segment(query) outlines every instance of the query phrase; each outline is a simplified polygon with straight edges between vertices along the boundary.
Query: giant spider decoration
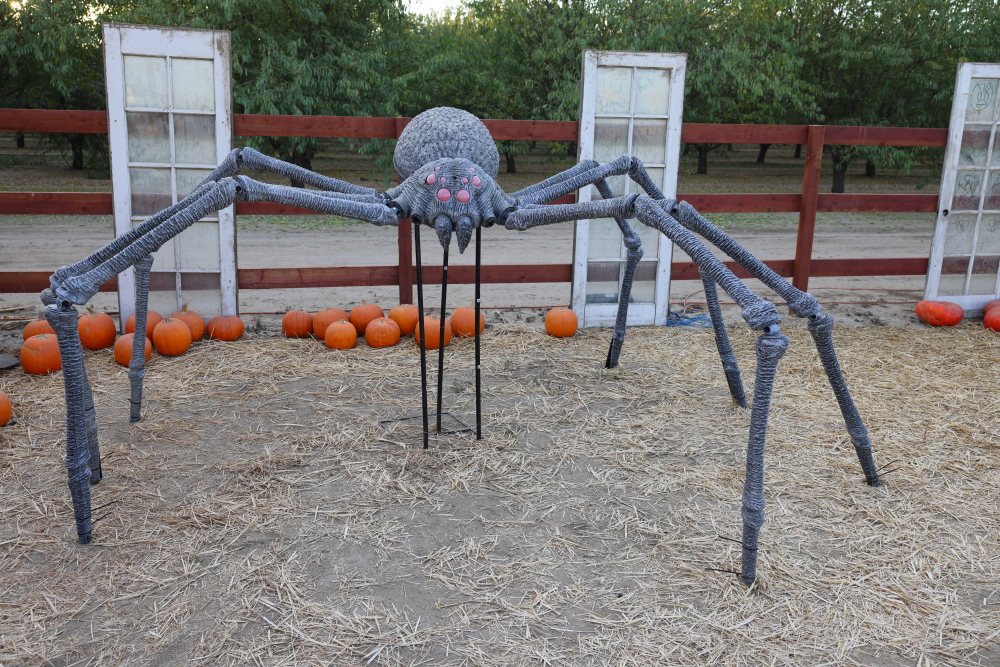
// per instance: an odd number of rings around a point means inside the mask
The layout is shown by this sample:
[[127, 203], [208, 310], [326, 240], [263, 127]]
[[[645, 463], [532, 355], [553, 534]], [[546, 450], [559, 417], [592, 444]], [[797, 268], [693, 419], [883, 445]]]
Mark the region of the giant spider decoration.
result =
[[[718, 348], [731, 395], [740, 406], [747, 405], [739, 369], [723, 323], [716, 286], [720, 286], [741, 308], [745, 322], [760, 333], [756, 343], [757, 362], [742, 501], [742, 581], [749, 586], [756, 578], [758, 535], [764, 520], [763, 472], [767, 419], [777, 364], [788, 347], [775, 306], [752, 293], [694, 234], [700, 234], [781, 296], [796, 315], [806, 319], [869, 486], [879, 486], [870, 439], [841, 373], [832, 341], [833, 319], [812, 296], [793, 287], [687, 204], [665, 197], [648, 176], [641, 161], [626, 154], [604, 165], [586, 159], [565, 172], [509, 195], [495, 183], [500, 157], [485, 125], [466, 111], [443, 107], [422, 112], [403, 130], [395, 150], [394, 163], [403, 183], [384, 193], [323, 176], [247, 149], [236, 149], [187, 198], [155, 215], [84, 260], [56, 271], [42, 295], [46, 317], [56, 330], [62, 359], [67, 407], [67, 466], [79, 540], [86, 545], [92, 538], [90, 486], [102, 478], [94, 404], [83, 361], [74, 304], [85, 305], [103, 283], [132, 265], [136, 268], [137, 311], [130, 376], [132, 422], [139, 419], [151, 253], [200, 218], [238, 201], [277, 202], [383, 225], [397, 225], [399, 219], [410, 218], [419, 236], [419, 224], [434, 228], [446, 254], [454, 232], [460, 252], [467, 248], [474, 231], [497, 224], [517, 230], [578, 219], [613, 217], [620, 228], [628, 251], [616, 322], [606, 362], [607, 368], [616, 368], [624, 341], [631, 283], [642, 252], [640, 238], [626, 220], [634, 219], [661, 232], [684, 250], [699, 266]], [[266, 170], [310, 184], [318, 191], [262, 183], [238, 174], [242, 168]], [[559, 206], [544, 204], [593, 183], [605, 199]], [[627, 174], [646, 192], [615, 197], [604, 179]]]

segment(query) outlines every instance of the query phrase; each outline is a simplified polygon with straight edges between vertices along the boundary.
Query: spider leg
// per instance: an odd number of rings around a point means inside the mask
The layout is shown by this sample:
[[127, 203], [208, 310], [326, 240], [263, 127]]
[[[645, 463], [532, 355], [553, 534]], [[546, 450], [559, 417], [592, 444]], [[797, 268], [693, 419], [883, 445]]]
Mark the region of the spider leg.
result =
[[871, 486], [879, 486], [880, 482], [873, 456], [872, 446], [869, 433], [852, 398], [837, 358], [832, 337], [834, 318], [829, 313], [820, 313], [821, 307], [812, 295], [797, 289], [741, 246], [730, 236], [699, 214], [690, 204], [667, 199], [659, 202], [660, 206], [685, 227], [696, 232], [721, 250], [782, 297], [797, 316], [808, 318], [807, 327], [811, 333], [829, 382], [839, 405], [844, 421], [867, 482]]
[[571, 168], [542, 181], [510, 194], [510, 196], [516, 199], [525, 199], [534, 193], [565, 181], [579, 174], [584, 173], [600, 166], [598, 162], [591, 160], [583, 160]]
[[136, 322], [129, 373], [131, 386], [130, 403], [130, 421], [138, 421], [141, 405], [142, 383], [145, 372], [145, 337], [149, 275], [153, 252], [196, 221], [237, 201], [272, 201], [294, 205], [383, 225], [398, 224], [395, 210], [382, 204], [380, 198], [370, 195], [321, 193], [262, 183], [240, 176], [202, 184], [188, 198], [154, 216], [81, 262], [60, 269], [50, 279], [51, 287], [42, 292], [46, 318], [56, 331], [63, 365], [64, 387], [67, 405], [67, 467], [79, 542], [86, 545], [92, 538], [90, 484], [96, 484], [102, 476], [93, 397], [87, 378], [77, 326], [78, 315], [72, 304], [85, 304], [107, 280], [131, 266], [136, 267]]
[[732, 397], [740, 407], [746, 407], [746, 399], [738, 362], [731, 345], [722, 316], [718, 294], [715, 282], [703, 273], [699, 267], [701, 277], [714, 332], [718, 351], [726, 377], [728, 386]]

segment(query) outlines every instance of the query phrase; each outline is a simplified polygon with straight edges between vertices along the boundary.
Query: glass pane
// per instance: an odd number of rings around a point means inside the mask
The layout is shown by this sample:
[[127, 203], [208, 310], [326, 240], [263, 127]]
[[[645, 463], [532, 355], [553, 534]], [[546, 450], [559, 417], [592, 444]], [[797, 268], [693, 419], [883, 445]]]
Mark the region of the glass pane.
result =
[[1000, 256], [988, 256], [986, 257], [976, 257], [973, 262], [969, 291], [969, 295], [994, 295], [996, 288], [996, 281]]
[[956, 210], [977, 210], [979, 207], [979, 201], [983, 183], [985, 171], [976, 171], [958, 170], [957, 175], [952, 207]]
[[969, 263], [969, 257], [948, 257], [946, 256], [943, 261], [941, 275], [938, 292], [938, 296], [955, 296], [964, 295], [966, 276]]
[[[211, 170], [203, 169], [175, 169], [177, 197], [179, 201], [187, 196], [208, 176], [212, 173]], [[203, 219], [208, 220], [218, 220], [218, 212], [214, 212], [206, 215]]]
[[[152, 270], [175, 269], [175, 256], [173, 239], [170, 239], [157, 251], [152, 254], [154, 261], [152, 266]], [[144, 220], [132, 220], [132, 227], [139, 226]]]
[[1000, 167], [1000, 132], [994, 130], [993, 135], [993, 140], [992, 155], [990, 163], [990, 166], [995, 167]]
[[1000, 215], [983, 215], [980, 221], [978, 235], [976, 243], [976, 254], [1000, 253]]
[[631, 92], [631, 68], [615, 68], [599, 67], [597, 71], [597, 85], [596, 114], [629, 114]]
[[126, 112], [128, 143], [128, 158], [130, 162], [161, 163], [170, 165], [170, 155], [168, 115], [156, 113], [140, 113]]
[[[611, 176], [604, 178], [614, 195], [622, 195], [626, 193], [626, 188], [629, 180], [627, 176], [621, 175], [623, 176]], [[595, 186], [591, 190], [591, 198], [593, 201], [604, 199]]]
[[130, 167], [129, 171], [131, 188], [132, 215], [152, 215], [172, 205], [172, 199], [170, 177], [170, 169], [146, 168]]
[[660, 234], [659, 230], [653, 228], [634, 220], [629, 222], [639, 235], [642, 241], [643, 259], [650, 259], [658, 257], [658, 247]]
[[1000, 210], [1000, 170], [993, 170], [989, 173], [983, 205], [983, 209], [994, 210]]
[[972, 79], [971, 84], [965, 119], [967, 123], [982, 122], [991, 123], [994, 119], [994, 112], [996, 107], [998, 83], [998, 79]]
[[208, 111], [214, 111], [214, 86], [213, 61], [209, 60], [175, 59], [172, 62], [173, 109]]
[[161, 57], [131, 56], [127, 54], [124, 58], [125, 102], [127, 107], [167, 109], [166, 59]]
[[628, 137], [629, 123], [628, 119], [596, 119], [595, 124], [594, 147], [594, 159], [602, 164], [613, 160], [623, 154], [628, 154]]
[[635, 80], [636, 94], [634, 114], [667, 115], [669, 98], [669, 70], [640, 69], [636, 70]]
[[622, 237], [620, 229], [614, 219], [608, 218], [590, 220], [589, 226], [588, 259], [598, 259], [618, 258], [622, 257]]
[[148, 297], [148, 309], [156, 312], [163, 316], [167, 316], [178, 310], [176, 284], [176, 273], [161, 273], [153, 272], [150, 276], [150, 289]]
[[656, 262], [640, 262], [636, 270], [630, 296], [630, 303], [635, 302], [653, 302], [655, 294]]
[[206, 115], [190, 115], [174, 114], [175, 163], [179, 164], [191, 164], [216, 165], [215, 117]]
[[220, 270], [220, 253], [219, 227], [217, 222], [196, 222], [178, 235], [181, 269], [208, 270]]
[[665, 151], [667, 127], [667, 120], [643, 120], [635, 119], [633, 123], [632, 154], [644, 163], [655, 164], [663, 164], [665, 160]]
[[955, 254], [968, 253], [972, 252], [972, 245], [976, 219], [976, 215], [953, 215], [948, 224], [946, 235], [944, 252], [950, 254]]
[[990, 126], [976, 125], [966, 125], [963, 132], [960, 151], [959, 166], [985, 167], [990, 136]]
[[588, 263], [586, 303], [617, 303], [620, 267], [621, 262], [608, 262], [604, 263]]
[[221, 305], [220, 274], [214, 273], [186, 273], [181, 275], [182, 301], [188, 303], [190, 309], [195, 311], [207, 319], [221, 314]]

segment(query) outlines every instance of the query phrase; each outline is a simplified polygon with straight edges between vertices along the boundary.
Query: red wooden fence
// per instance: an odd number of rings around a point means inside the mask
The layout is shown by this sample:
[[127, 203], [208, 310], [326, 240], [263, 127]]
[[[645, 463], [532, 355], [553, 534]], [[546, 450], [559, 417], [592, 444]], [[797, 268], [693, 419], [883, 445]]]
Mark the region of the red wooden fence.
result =
[[[800, 212], [795, 259], [765, 262], [781, 275], [791, 277], [796, 286], [806, 291], [809, 277], [900, 275], [923, 275], [927, 269], [927, 258], [811, 259], [816, 212], [936, 212], [938, 195], [900, 194], [819, 194], [819, 182], [824, 144], [839, 145], [946, 146], [947, 129], [834, 126], [683, 124], [682, 142], [806, 144], [802, 194], [734, 194], [678, 193], [701, 212]], [[287, 269], [240, 269], [237, 282], [241, 289], [346, 286], [400, 285], [400, 303], [412, 300], [413, 269], [411, 228], [408, 220], [399, 223], [399, 265], [368, 267], [322, 267]], [[290, 136], [368, 138], [397, 138], [410, 119], [321, 116], [279, 116], [235, 114], [234, 133], [239, 136]], [[111, 215], [112, 195], [104, 193], [42, 193], [0, 192], [0, 213]], [[0, 132], [48, 132], [107, 133], [107, 119], [104, 111], [64, 111], [0, 109]], [[495, 140], [577, 141], [577, 122], [484, 120]], [[570, 282], [571, 264], [483, 266], [483, 283]], [[48, 271], [34, 272], [0, 272], [0, 293], [39, 291], [48, 286]], [[314, 214], [314, 211], [270, 203], [238, 203], [237, 214]], [[696, 266], [689, 262], [674, 262], [670, 276], [677, 281], [699, 279]], [[470, 283], [475, 280], [471, 267], [451, 267], [450, 283]], [[428, 283], [440, 279], [441, 267], [425, 267]], [[727, 263], [741, 277], [750, 277], [733, 263]], [[115, 290], [114, 280], [101, 289]], [[557, 203], [573, 201], [572, 194]]]

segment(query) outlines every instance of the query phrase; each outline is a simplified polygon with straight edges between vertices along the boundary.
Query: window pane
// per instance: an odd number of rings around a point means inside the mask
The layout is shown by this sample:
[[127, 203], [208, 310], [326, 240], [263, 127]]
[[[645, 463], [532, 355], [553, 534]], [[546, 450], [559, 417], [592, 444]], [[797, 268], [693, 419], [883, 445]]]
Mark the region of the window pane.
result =
[[191, 115], [175, 114], [174, 119], [175, 160], [177, 164], [193, 164], [216, 165], [215, 117], [206, 115]]
[[163, 316], [167, 316], [178, 310], [176, 284], [176, 272], [163, 273], [153, 272], [150, 276], [150, 289], [148, 297], [148, 309], [156, 312]]
[[127, 54], [124, 58], [125, 102], [127, 107], [167, 109], [166, 59], [161, 57], [131, 56]]
[[976, 219], [976, 215], [953, 215], [948, 223], [946, 235], [944, 252], [950, 254], [970, 253], [972, 250], [972, 243]]
[[631, 68], [615, 68], [599, 67], [597, 71], [597, 85], [596, 114], [628, 114], [631, 94]]
[[642, 239], [643, 259], [658, 258], [658, 248], [660, 233], [657, 229], [650, 227], [635, 220], [630, 220], [629, 222]]
[[179, 234], [180, 269], [199, 270], [220, 270], [220, 257], [219, 227], [217, 222], [196, 222]]
[[130, 167], [129, 171], [131, 190], [132, 215], [146, 216], [154, 214], [172, 205], [172, 199], [170, 177], [170, 169], [144, 168]]
[[655, 283], [657, 262], [641, 262], [637, 267], [630, 295], [630, 302], [653, 302], [655, 294]]
[[594, 160], [603, 163], [609, 162], [623, 154], [628, 154], [628, 137], [629, 123], [628, 119], [596, 119], [595, 123], [594, 146]]
[[982, 189], [985, 171], [977, 171], [959, 170], [957, 174], [954, 194], [952, 208], [956, 210], [978, 210], [980, 195]]
[[938, 292], [938, 296], [957, 296], [964, 295], [966, 276], [969, 263], [969, 257], [945, 257], [943, 261], [941, 275]]
[[168, 118], [168, 114], [126, 112], [128, 143], [128, 158], [130, 162], [137, 162], [170, 164], [170, 152]]
[[214, 111], [214, 88], [213, 61], [206, 60], [180, 59], [174, 58], [172, 64], [173, 108], [183, 110]]
[[608, 218], [590, 220], [589, 229], [588, 258], [592, 259], [597, 258], [604, 259], [621, 257], [622, 237], [620, 229], [614, 219]]
[[213, 170], [203, 169], [176, 169], [177, 189], [177, 195], [179, 200], [184, 198], [193, 191], [195, 187], [211, 174]]
[[959, 166], [985, 167], [990, 136], [990, 126], [978, 125], [966, 125], [963, 132], [960, 151]]
[[656, 164], [663, 164], [665, 160], [665, 150], [667, 127], [667, 120], [643, 120], [635, 119], [633, 123], [632, 154], [645, 163]]
[[182, 302], [188, 303], [190, 309], [207, 319], [221, 314], [221, 286], [220, 274], [214, 273], [181, 274]]
[[608, 262], [604, 263], [588, 263], [586, 303], [617, 303], [618, 296], [619, 277], [621, 262]]
[[971, 84], [965, 119], [967, 123], [982, 122], [993, 123], [996, 106], [998, 83], [998, 79], [972, 79]]
[[990, 164], [993, 167], [1000, 167], [1000, 131], [993, 131], [993, 139], [992, 156]]
[[669, 98], [669, 82], [670, 70], [643, 69], [636, 69], [635, 81], [636, 93], [634, 114], [667, 115]]
[[[152, 270], [175, 269], [175, 261], [174, 244], [173, 239], [170, 239], [158, 250], [152, 254], [154, 261], [152, 266]], [[144, 220], [132, 220], [132, 227], [139, 226]]]
[[977, 257], [973, 260], [972, 272], [969, 289], [969, 295], [991, 295], [995, 293], [998, 268], [1000, 264], [1000, 256]]
[[1000, 210], [1000, 170], [992, 170], [989, 174], [983, 205], [983, 209], [994, 210]]
[[983, 215], [980, 221], [976, 247], [976, 254], [1000, 253], [1000, 215]]

